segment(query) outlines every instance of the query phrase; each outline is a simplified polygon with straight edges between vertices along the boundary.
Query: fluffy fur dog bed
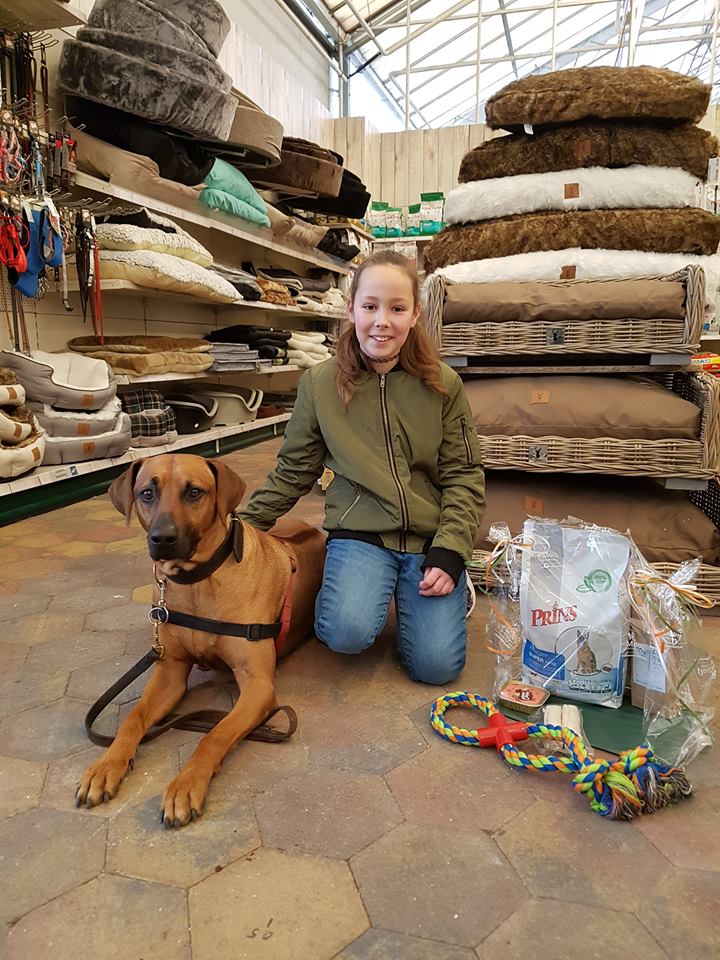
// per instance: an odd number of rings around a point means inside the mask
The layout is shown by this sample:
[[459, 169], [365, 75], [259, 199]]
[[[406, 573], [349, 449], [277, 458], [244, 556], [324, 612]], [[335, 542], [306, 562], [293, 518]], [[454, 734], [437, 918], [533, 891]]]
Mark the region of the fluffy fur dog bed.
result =
[[466, 153], [460, 164], [459, 183], [524, 174], [534, 174], [583, 167], [621, 167], [637, 164], [679, 167], [702, 179], [706, 177], [709, 158], [717, 153], [718, 141], [712, 134], [695, 126], [687, 125], [666, 129], [653, 126], [606, 123], [597, 122], [543, 130], [535, 134], [517, 133], [488, 140]]
[[425, 267], [428, 273], [449, 264], [542, 251], [561, 249], [570, 246], [593, 249], [630, 250], [707, 255], [716, 253], [720, 239], [720, 219], [708, 212], [697, 208], [679, 209], [644, 209], [629, 209], [531, 213], [501, 218], [465, 225], [453, 225], [442, 231], [427, 247], [424, 255]]
[[685, 122], [698, 123], [706, 112], [710, 96], [710, 88], [697, 79], [662, 68], [640, 66], [636, 67], [581, 67], [531, 75], [510, 83], [489, 99], [486, 106], [486, 122], [491, 128], [518, 129], [524, 125], [565, 124], [588, 118], [658, 120], [674, 123]]
[[293, 139], [287, 149], [284, 139], [280, 164], [263, 171], [248, 170], [248, 176], [251, 181], [265, 188], [277, 191], [284, 194], [330, 197], [338, 197], [342, 182], [343, 168], [331, 153], [311, 143], [308, 149], [302, 149], [303, 141]]
[[464, 183], [449, 193], [445, 201], [444, 218], [448, 223], [465, 223], [545, 210], [573, 210], [586, 209], [690, 207], [696, 205], [697, 178], [679, 168], [636, 165], [617, 169], [593, 167], [554, 172], [521, 175]]
[[236, 102], [230, 94], [232, 79], [218, 65], [215, 56], [229, 29], [229, 22], [220, 4], [212, 0], [183, 0], [179, 3], [159, 0], [98, 0], [90, 15], [87, 27], [78, 31], [77, 38], [64, 41], [56, 83], [61, 91], [116, 108], [158, 124], [196, 136], [227, 140], [235, 114]]

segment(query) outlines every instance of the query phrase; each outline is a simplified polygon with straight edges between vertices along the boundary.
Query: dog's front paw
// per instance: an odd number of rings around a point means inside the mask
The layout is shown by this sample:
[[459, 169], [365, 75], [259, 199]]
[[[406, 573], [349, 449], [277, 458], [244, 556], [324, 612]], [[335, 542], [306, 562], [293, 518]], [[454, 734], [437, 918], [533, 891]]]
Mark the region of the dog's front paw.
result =
[[186, 768], [174, 779], [166, 789], [163, 796], [163, 806], [160, 818], [166, 829], [183, 826], [196, 819], [202, 814], [210, 778], [197, 771]]
[[107, 802], [115, 796], [124, 777], [133, 762], [120, 758], [114, 757], [106, 753], [85, 770], [75, 794], [75, 802], [76, 808], [84, 804], [88, 809], [101, 803]]

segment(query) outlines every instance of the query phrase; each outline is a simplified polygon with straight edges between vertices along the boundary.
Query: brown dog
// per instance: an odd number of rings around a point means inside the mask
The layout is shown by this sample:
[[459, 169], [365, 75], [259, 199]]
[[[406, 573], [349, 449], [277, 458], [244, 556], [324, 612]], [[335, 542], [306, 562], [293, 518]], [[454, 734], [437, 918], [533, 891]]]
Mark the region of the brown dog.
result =
[[[159, 626], [159, 638], [165, 653], [156, 663], [141, 699], [121, 725], [111, 747], [84, 772], [75, 802], [90, 807], [114, 797], [144, 734], [173, 709], [186, 692], [188, 676], [194, 664], [212, 666], [229, 665], [242, 693], [231, 712], [200, 741], [190, 760], [164, 792], [162, 818], [167, 827], [185, 825], [202, 812], [208, 786], [230, 748], [257, 727], [277, 705], [274, 684], [276, 653], [274, 639], [251, 640], [168, 624]], [[287, 609], [286, 598], [293, 579], [290, 624], [282, 653], [289, 652], [313, 632], [314, 602], [321, 583], [326, 540], [320, 531], [302, 523], [285, 519], [269, 535], [242, 523], [242, 558], [239, 563], [232, 554], [208, 577], [192, 584], [179, 584], [167, 579], [167, 608], [193, 615], [234, 623], [275, 624]], [[228, 536], [228, 516], [241, 499], [247, 485], [222, 462], [189, 455], [160, 455], [139, 461], [113, 482], [109, 492], [112, 503], [129, 521], [134, 508], [148, 536], [149, 551], [159, 578], [193, 578], [192, 571], [216, 556]], [[297, 572], [293, 576], [291, 558], [296, 562]]]

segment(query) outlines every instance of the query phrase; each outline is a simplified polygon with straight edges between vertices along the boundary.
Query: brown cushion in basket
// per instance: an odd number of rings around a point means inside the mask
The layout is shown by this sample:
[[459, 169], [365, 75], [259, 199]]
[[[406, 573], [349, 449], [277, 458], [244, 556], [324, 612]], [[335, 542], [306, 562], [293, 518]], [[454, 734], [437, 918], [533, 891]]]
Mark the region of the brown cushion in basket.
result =
[[584, 280], [450, 284], [447, 288], [442, 323], [519, 322], [543, 321], [558, 322], [590, 320], [643, 319], [683, 319], [685, 315], [685, 287], [681, 282], [652, 279], [631, 279], [627, 280]]
[[508, 84], [489, 99], [486, 105], [486, 123], [493, 128], [515, 129], [524, 125], [564, 124], [588, 118], [658, 120], [674, 123], [700, 121], [706, 112], [710, 96], [710, 88], [697, 79], [662, 68], [641, 66], [637, 67], [580, 67], [527, 76]]
[[634, 209], [557, 211], [520, 214], [462, 225], [452, 225], [440, 232], [428, 245], [424, 254], [424, 265], [427, 272], [455, 263], [508, 256], [516, 254], [571, 248], [650, 251], [660, 253], [715, 254], [720, 240], [720, 218], [707, 211], [697, 208]]
[[479, 436], [513, 436], [584, 438], [606, 437], [626, 440], [699, 439], [701, 424], [701, 409], [654, 381], [630, 377], [540, 375], [509, 377], [484, 377], [464, 382], [465, 389]]
[[506, 522], [514, 536], [520, 533], [527, 515], [563, 519], [569, 516], [624, 532], [629, 529], [639, 549], [650, 562], [678, 563], [698, 557], [713, 565], [720, 563], [720, 534], [712, 521], [681, 492], [666, 490], [649, 479], [610, 477], [573, 477], [532, 473], [503, 472], [488, 472], [486, 479], [487, 510], [475, 542], [477, 549], [488, 550], [492, 547], [486, 539], [491, 523]]
[[717, 153], [718, 141], [711, 133], [698, 127], [687, 125], [668, 129], [653, 127], [599, 122], [542, 130], [534, 134], [517, 133], [488, 140], [466, 153], [460, 165], [459, 183], [515, 175], [551, 172], [582, 167], [621, 167], [637, 164], [677, 167], [688, 171], [698, 178], [706, 178], [709, 158]]

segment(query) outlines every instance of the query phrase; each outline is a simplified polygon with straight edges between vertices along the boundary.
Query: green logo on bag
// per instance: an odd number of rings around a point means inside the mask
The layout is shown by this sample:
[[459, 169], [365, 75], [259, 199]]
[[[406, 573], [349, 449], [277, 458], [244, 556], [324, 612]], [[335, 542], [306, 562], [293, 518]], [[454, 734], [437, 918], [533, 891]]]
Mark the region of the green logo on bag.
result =
[[596, 593], [600, 593], [609, 591], [613, 582], [611, 574], [607, 570], [598, 569], [592, 571], [586, 575], [582, 583], [576, 588], [576, 592], [583, 593], [589, 592]]

